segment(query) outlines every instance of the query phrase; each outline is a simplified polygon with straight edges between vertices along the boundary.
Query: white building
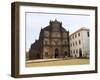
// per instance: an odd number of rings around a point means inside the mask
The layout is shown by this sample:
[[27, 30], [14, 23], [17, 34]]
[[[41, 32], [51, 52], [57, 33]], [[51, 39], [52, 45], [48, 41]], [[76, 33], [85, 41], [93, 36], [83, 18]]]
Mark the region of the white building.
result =
[[76, 31], [70, 35], [70, 55], [73, 57], [89, 57], [90, 50], [89, 52], [90, 49], [89, 48], [90, 43], [89, 45], [89, 37], [90, 37], [89, 33], [89, 29], [85, 28], [80, 28], [80, 29]]

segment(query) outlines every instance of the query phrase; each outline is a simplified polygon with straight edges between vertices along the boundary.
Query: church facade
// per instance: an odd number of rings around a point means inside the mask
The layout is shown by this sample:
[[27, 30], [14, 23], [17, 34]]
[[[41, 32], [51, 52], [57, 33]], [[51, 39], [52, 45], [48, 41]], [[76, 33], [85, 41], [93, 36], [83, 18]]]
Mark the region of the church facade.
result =
[[63, 29], [62, 22], [60, 22], [56, 20], [52, 21], [50, 21], [48, 26], [47, 26], [42, 29], [41, 30], [39, 35], [39, 39], [37, 40], [32, 44], [31, 45], [30, 49], [29, 50], [29, 58], [30, 60], [35, 59], [41, 59], [56, 58], [61, 58], [70, 57], [70, 48], [69, 35], [69, 31], [67, 31], [64, 27]]

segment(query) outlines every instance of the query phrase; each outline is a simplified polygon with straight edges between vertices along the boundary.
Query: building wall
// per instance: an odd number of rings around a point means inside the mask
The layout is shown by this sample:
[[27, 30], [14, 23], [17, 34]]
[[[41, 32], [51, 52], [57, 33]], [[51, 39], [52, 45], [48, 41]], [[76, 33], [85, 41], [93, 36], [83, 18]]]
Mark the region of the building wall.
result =
[[[44, 44], [43, 49], [43, 54], [44, 58], [54, 58], [55, 56], [55, 49], [58, 49], [58, 54], [59, 52], [58, 57], [64, 57], [65, 50], [68, 54], [69, 53], [68, 49], [69, 50], [68, 48], [70, 47], [66, 46], [70, 43], [68, 43], [68, 39], [67, 36], [65, 37], [64, 33], [63, 36], [61, 36], [61, 33], [59, 32], [55, 32], [51, 32], [51, 38], [47, 37], [49, 38], [44, 38], [43, 40]], [[57, 37], [56, 34], [56, 33], [57, 33]], [[60, 37], [64, 37], [62, 38]], [[67, 33], [66, 32], [66, 34], [67, 34]]]
[[88, 34], [89, 30], [85, 29], [82, 29], [78, 31], [71, 35], [70, 36], [70, 53], [72, 57], [89, 57], [89, 39]]
[[90, 41], [89, 40], [90, 34], [88, 37], [88, 32], [90, 31], [82, 31], [84, 37], [83, 38], [83, 51], [84, 55], [82, 56], [86, 56], [89, 57], [90, 50], [89, 52], [90, 45], [89, 47], [90, 43], [89, 45]]

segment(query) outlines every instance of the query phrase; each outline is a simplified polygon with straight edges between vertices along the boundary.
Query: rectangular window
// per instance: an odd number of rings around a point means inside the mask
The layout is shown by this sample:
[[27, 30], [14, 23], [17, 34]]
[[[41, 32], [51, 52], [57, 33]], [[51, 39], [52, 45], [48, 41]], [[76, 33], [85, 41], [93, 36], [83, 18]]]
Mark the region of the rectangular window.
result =
[[74, 40], [74, 36], [73, 34], [73, 38]]
[[75, 53], [75, 50], [73, 50], [73, 53]]
[[79, 39], [79, 44], [81, 44], [81, 41]]
[[78, 50], [76, 50], [76, 53], [78, 53]]
[[89, 32], [87, 32], [87, 36], [89, 37]]
[[78, 33], [78, 36], [80, 36], [80, 33]]
[[73, 41], [73, 45], [74, 47], [74, 43]]

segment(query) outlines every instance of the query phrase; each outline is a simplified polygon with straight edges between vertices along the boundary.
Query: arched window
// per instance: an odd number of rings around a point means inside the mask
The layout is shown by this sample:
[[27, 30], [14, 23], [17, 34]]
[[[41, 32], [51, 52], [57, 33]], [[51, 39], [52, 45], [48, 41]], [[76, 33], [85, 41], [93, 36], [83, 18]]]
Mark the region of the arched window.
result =
[[81, 44], [81, 41], [79, 39], [79, 44]]

